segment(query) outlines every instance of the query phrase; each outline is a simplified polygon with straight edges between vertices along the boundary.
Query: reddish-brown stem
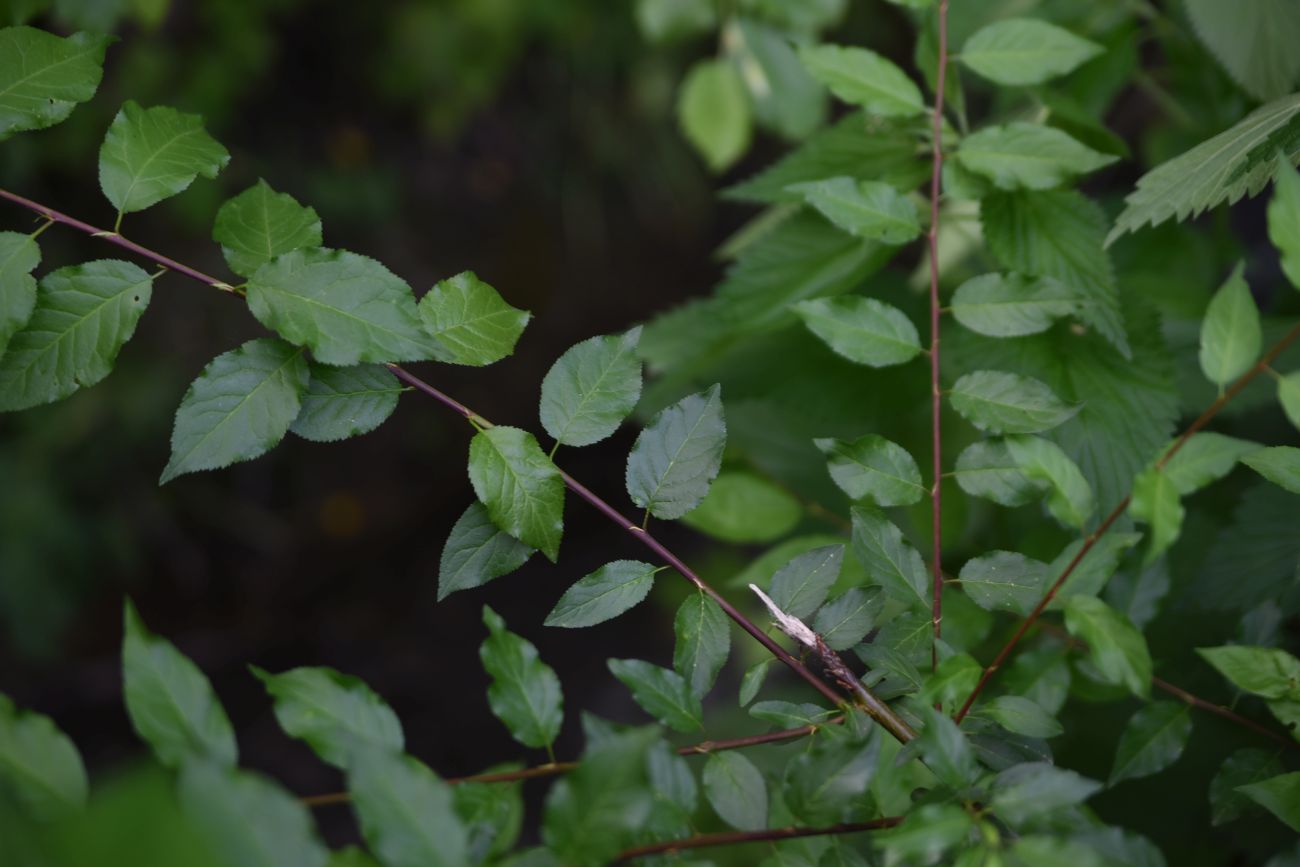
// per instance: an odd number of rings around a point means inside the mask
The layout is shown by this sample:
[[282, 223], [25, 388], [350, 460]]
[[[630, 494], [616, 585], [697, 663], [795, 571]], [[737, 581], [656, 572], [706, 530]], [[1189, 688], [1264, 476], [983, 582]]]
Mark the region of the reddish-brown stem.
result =
[[941, 439], [940, 338], [940, 315], [938, 241], [942, 166], [943, 162], [942, 133], [947, 63], [947, 24], [948, 0], [941, 0], [938, 9], [938, 27], [939, 53], [937, 66], [936, 91], [932, 128], [932, 165], [930, 189], [930, 223], [928, 234], [930, 282], [930, 371], [932, 426], [932, 567], [933, 571], [932, 594], [932, 622], [933, 626], [932, 669], [937, 667], [939, 642], [941, 635], [943, 579], [941, 561], [941, 490], [942, 484]]
[[616, 858], [614, 863], [625, 862], [636, 858], [691, 849], [748, 843], [777, 841], [804, 837], [836, 835], [892, 828], [901, 823], [904, 817], [886, 817], [879, 819], [857, 823], [847, 823], [817, 828], [799, 828], [795, 827], [757, 831], [739, 831], [697, 835], [679, 840], [656, 843], [625, 850]]
[[[988, 667], [984, 669], [979, 680], [955, 717], [957, 723], [963, 719], [994, 674], [1001, 668], [1032, 625], [1036, 622], [1084, 557], [1127, 509], [1131, 500], [1131, 494], [1125, 496], [1085, 540], [1079, 551], [1068, 564], [1033, 610], [1022, 622]], [[1163, 468], [1191, 438], [1215, 417], [1222, 408], [1260, 374], [1266, 371], [1282, 352], [1300, 337], [1300, 324], [1297, 324], [1262, 356], [1256, 364], [1213, 401], [1179, 436], [1172, 445], [1155, 463], [1156, 468]]]
[[[717, 603], [727, 615], [778, 659], [834, 704], [839, 705], [846, 698], [786, 651], [691, 570], [686, 564], [643, 528], [630, 521], [602, 499], [561, 470], [561, 475], [566, 486], [627, 532], [635, 537]], [[233, 291], [233, 287], [204, 273], [123, 238], [118, 234], [105, 231], [28, 199], [0, 189], [0, 197], [32, 210], [51, 221], [61, 223], [129, 250], [140, 256], [212, 287]], [[402, 380], [478, 426], [490, 426], [489, 422], [462, 404], [397, 365], [389, 364], [389, 369]], [[916, 735], [908, 724], [883, 702], [876, 700], [866, 708], [868, 714], [904, 744]], [[854, 690], [853, 698], [859, 699], [866, 689], [859, 684], [860, 690]]]

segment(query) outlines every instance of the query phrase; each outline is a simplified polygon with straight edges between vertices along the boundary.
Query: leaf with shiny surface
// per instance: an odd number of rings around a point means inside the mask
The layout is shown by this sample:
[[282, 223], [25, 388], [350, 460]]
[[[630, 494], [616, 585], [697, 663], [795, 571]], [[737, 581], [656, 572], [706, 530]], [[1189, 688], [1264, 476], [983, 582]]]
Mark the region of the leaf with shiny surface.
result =
[[641, 363], [636, 354], [641, 332], [639, 326], [623, 334], [592, 337], [568, 348], [551, 367], [542, 382], [539, 414], [543, 427], [558, 443], [571, 446], [586, 446], [610, 437], [634, 409], [641, 395], [642, 383]]
[[656, 517], [667, 519], [679, 518], [697, 506], [707, 493], [711, 482], [719, 473], [726, 434], [719, 384], [705, 391], [688, 396], [659, 412], [638, 436], [628, 457], [626, 475], [627, 488], [632, 501]]
[[419, 301], [418, 310], [425, 329], [435, 340], [442, 352], [435, 355], [438, 360], [470, 366], [487, 366], [510, 355], [532, 314], [509, 305], [493, 287], [480, 279], [472, 272], [466, 271], [439, 282]]
[[104, 193], [120, 214], [139, 211], [186, 190], [198, 176], [213, 180], [230, 159], [229, 152], [204, 130], [202, 117], [162, 106], [145, 109], [129, 99], [117, 114], [108, 130], [99, 154], [99, 179]]
[[309, 378], [306, 389], [301, 395], [301, 407], [289, 428], [294, 434], [313, 442], [334, 442], [365, 434], [377, 429], [394, 411], [403, 388], [384, 366], [369, 364], [346, 367], [335, 367], [309, 362]]
[[599, 624], [622, 614], [645, 599], [653, 585], [654, 576], [660, 569], [642, 561], [618, 560], [609, 563], [575, 582], [558, 601], [546, 619], [545, 625], [554, 627], [581, 628]]
[[949, 397], [953, 408], [977, 428], [994, 433], [1023, 434], [1042, 432], [1057, 427], [1075, 415], [1081, 407], [1067, 405], [1045, 384], [1035, 378], [1002, 371], [981, 370], [963, 375], [954, 384]]
[[563, 720], [563, 698], [559, 681], [553, 670], [539, 659], [536, 649], [530, 642], [507, 630], [501, 617], [485, 605], [482, 617], [489, 630], [489, 635], [480, 647], [479, 654], [483, 666], [494, 680], [488, 689], [488, 700], [493, 714], [505, 724], [515, 739], [526, 746], [549, 749], [557, 736]]
[[513, 572], [525, 563], [535, 550], [502, 531], [493, 523], [485, 507], [477, 501], [470, 505], [453, 526], [442, 552], [439, 565], [438, 594], [439, 601], [454, 592], [481, 586], [496, 578]]
[[631, 690], [633, 698], [644, 711], [676, 731], [687, 732], [697, 731], [703, 727], [703, 713], [700, 701], [684, 678], [676, 672], [638, 659], [610, 659], [607, 664], [612, 674]]
[[563, 528], [564, 485], [558, 470], [542, 451], [532, 434], [514, 427], [496, 426], [476, 434], [471, 442], [469, 457], [469, 476], [476, 495], [496, 525], [523, 543], [542, 551], [552, 562], [556, 561]]

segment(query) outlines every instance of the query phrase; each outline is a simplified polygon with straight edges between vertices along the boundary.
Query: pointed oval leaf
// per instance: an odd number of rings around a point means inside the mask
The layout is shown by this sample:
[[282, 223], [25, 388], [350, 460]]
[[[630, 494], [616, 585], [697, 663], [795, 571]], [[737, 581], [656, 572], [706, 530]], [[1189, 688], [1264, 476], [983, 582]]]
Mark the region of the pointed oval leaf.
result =
[[26, 325], [34, 312], [37, 295], [37, 282], [31, 274], [41, 260], [41, 251], [35, 240], [30, 236], [14, 232], [0, 232], [0, 356], [4, 355], [11, 337]]
[[976, 371], [960, 377], [951, 389], [950, 400], [955, 410], [979, 429], [996, 433], [1020, 434], [1041, 432], [1058, 426], [1073, 417], [1082, 406], [1065, 404], [1045, 383], [1033, 378], [1003, 371]]
[[152, 277], [133, 264], [114, 260], [102, 260], [61, 268], [44, 276], [38, 286], [35, 307], [25, 327], [13, 335], [0, 362], [0, 410], [24, 409], [64, 398], [84, 387], [94, 385], [108, 375], [122, 346], [129, 340], [151, 297]]
[[876, 624], [884, 606], [885, 598], [882, 588], [875, 586], [865, 588], [853, 586], [820, 608], [812, 625], [813, 629], [832, 650], [841, 651], [857, 645]]
[[797, 303], [792, 308], [801, 318], [809, 330], [829, 346], [835, 353], [856, 363], [879, 368], [905, 363], [918, 355], [922, 350], [918, 333], [914, 325], [901, 310], [873, 299], [856, 296], [842, 296], [834, 298], [813, 299]]
[[149, 744], [155, 755], [165, 766], [178, 767], [191, 758], [233, 767], [237, 759], [237, 747], [230, 723], [206, 676], [169, 642], [150, 633], [129, 601], [124, 610], [125, 634], [122, 649], [123, 692], [127, 710], [135, 732]]
[[0, 786], [13, 794], [29, 816], [36, 821], [47, 821], [60, 818], [81, 809], [86, 802], [88, 787], [86, 771], [80, 755], [71, 740], [46, 716], [16, 708], [8, 698], [0, 693]]
[[541, 383], [540, 419], [545, 430], [559, 443], [571, 446], [586, 446], [605, 439], [614, 433], [635, 407], [642, 390], [641, 362], [635, 353], [642, 330], [639, 326], [623, 334], [592, 337], [569, 348], [551, 367]]
[[1202, 431], [1194, 434], [1185, 440], [1180, 448], [1172, 457], [1167, 459], [1161, 471], [1166, 474], [1180, 495], [1187, 496], [1224, 477], [1234, 468], [1238, 461], [1261, 448], [1257, 443], [1213, 432]]
[[1000, 189], [1048, 190], [1062, 185], [1069, 180], [1111, 164], [1119, 158], [1113, 155], [1100, 153], [1082, 144], [1061, 130], [1032, 123], [1017, 122], [1006, 125], [988, 127], [963, 138], [954, 158], [964, 167], [989, 179]]
[[360, 679], [326, 667], [300, 667], [276, 675], [254, 667], [254, 673], [263, 683], [274, 702], [274, 712], [279, 725], [290, 736], [303, 740], [325, 761], [343, 770], [348, 769], [352, 758], [360, 751], [374, 748], [400, 753], [404, 747], [404, 736], [400, 722], [389, 706]]
[[488, 688], [488, 700], [493, 713], [509, 728], [513, 737], [525, 746], [548, 749], [558, 735], [563, 718], [563, 698], [559, 681], [554, 671], [540, 660], [534, 645], [506, 629], [503, 619], [485, 605], [482, 618], [489, 629], [489, 635], [479, 649], [480, 660], [494, 681]]
[[545, 625], [555, 627], [578, 628], [591, 626], [619, 616], [640, 602], [648, 595], [658, 568], [640, 561], [618, 560], [607, 564], [579, 580], [566, 591], [546, 618]]
[[1208, 379], [1221, 388], [1239, 377], [1251, 367], [1259, 356], [1262, 340], [1259, 312], [1249, 288], [1242, 274], [1244, 267], [1240, 263], [1211, 300], [1201, 324], [1199, 358], [1202, 370]]
[[348, 788], [366, 843], [386, 867], [469, 867], [467, 834], [455, 811], [451, 788], [426, 766], [413, 757], [385, 750], [370, 750], [359, 755], [349, 770]]
[[867, 572], [869, 580], [881, 586], [888, 595], [908, 607], [929, 610], [930, 579], [919, 553], [903, 536], [901, 530], [876, 509], [856, 506], [852, 511], [852, 544], [854, 552]]
[[221, 467], [259, 457], [279, 443], [299, 412], [301, 396], [309, 382], [309, 369], [300, 349], [276, 339], [258, 338], [215, 358], [189, 387], [177, 411], [171, 442], [172, 454], [159, 482], [163, 484], [182, 474]]
[[954, 474], [959, 486], [969, 495], [983, 498], [1008, 507], [1023, 506], [1041, 497], [1048, 486], [1045, 481], [1031, 478], [1022, 471], [1005, 441], [995, 439], [975, 442], [962, 451], [957, 460]]
[[626, 486], [632, 501], [656, 517], [667, 519], [679, 518], [699, 505], [719, 471], [726, 438], [726, 430], [719, 385], [715, 385], [703, 392], [690, 395], [659, 412], [638, 436], [628, 457], [626, 473]]
[[843, 562], [844, 545], [838, 544], [819, 547], [796, 556], [782, 567], [772, 576], [769, 595], [779, 608], [790, 616], [801, 619], [811, 616], [825, 601], [828, 593], [839, 577]]
[[1238, 689], [1269, 699], [1283, 699], [1300, 695], [1300, 660], [1280, 648], [1228, 645], [1209, 648], [1197, 648], [1197, 653]]
[[1135, 480], [1128, 512], [1134, 519], [1150, 525], [1150, 541], [1144, 562], [1149, 564], [1173, 545], [1180, 533], [1185, 511], [1177, 488], [1170, 476], [1153, 467], [1142, 472]]
[[1152, 661], [1144, 637], [1128, 620], [1095, 597], [1073, 596], [1066, 607], [1065, 620], [1069, 632], [1089, 644], [1091, 658], [1102, 675], [1111, 682], [1124, 685], [1137, 696], [1145, 699], [1151, 691]]
[[703, 592], [690, 594], [679, 607], [674, 623], [676, 641], [673, 662], [675, 670], [685, 678], [693, 694], [701, 700], [711, 690], [719, 672], [725, 664], [730, 652], [730, 621], [717, 603]]
[[920, 89], [898, 66], [880, 55], [867, 49], [826, 44], [803, 48], [798, 55], [813, 77], [828, 87], [835, 96], [846, 102], [866, 108], [870, 113], [885, 116], [911, 117], [923, 113], [925, 107]]
[[1177, 760], [1186, 745], [1192, 726], [1189, 709], [1186, 705], [1163, 701], [1155, 702], [1140, 709], [1130, 720], [1121, 736], [1107, 786], [1112, 787], [1125, 780], [1149, 776], [1163, 770]]
[[1300, 772], [1293, 772], [1239, 787], [1239, 791], [1272, 813], [1293, 830], [1300, 832]]
[[444, 352], [437, 356], [439, 360], [471, 366], [487, 366], [510, 355], [531, 317], [530, 312], [513, 307], [502, 298], [496, 289], [480, 279], [472, 272], [467, 271], [438, 282], [419, 302], [419, 314], [426, 330]]
[[753, 831], [765, 829], [767, 822], [768, 803], [766, 783], [761, 773], [751, 761], [737, 751], [711, 753], [706, 762], [702, 777], [706, 797], [716, 813], [728, 824], [737, 829]]
[[1013, 766], [1000, 773], [993, 782], [993, 805], [999, 816], [1016, 826], [1042, 814], [1058, 811], [1082, 803], [1102, 788], [1101, 784], [1069, 770], [1057, 767], [1046, 762], [1030, 762]]
[[481, 586], [496, 578], [513, 572], [527, 561], [534, 550], [498, 528], [492, 521], [485, 506], [476, 501], [470, 505], [453, 526], [440, 558], [438, 596], [439, 601], [454, 592]]
[[314, 209], [300, 204], [290, 195], [277, 192], [260, 178], [255, 185], [225, 202], [217, 212], [212, 237], [222, 248], [223, 255], [231, 271], [248, 278], [259, 268], [279, 255], [303, 248], [320, 246], [322, 242], [322, 223]]
[[929, 493], [922, 483], [919, 469], [910, 454], [899, 445], [875, 434], [868, 434], [852, 441], [818, 439], [813, 442], [828, 458], [828, 469], [833, 481], [854, 501], [864, 501], [883, 507], [913, 505]]
[[1064, 283], [1049, 277], [1031, 277], [1012, 272], [1005, 274], [985, 274], [966, 281], [954, 293], [950, 304], [952, 312], [957, 321], [971, 331], [991, 337], [1014, 337], [1039, 333], [1048, 329], [1057, 319], [1079, 314], [1088, 300], [1081, 294]]
[[1280, 774], [1283, 769], [1276, 753], [1258, 749], [1242, 749], [1236, 751], [1225, 760], [1211, 782], [1209, 792], [1211, 811], [1211, 824], [1217, 826], [1233, 820], [1244, 814], [1251, 805], [1251, 798], [1239, 791], [1239, 787], [1264, 780]]
[[[492, 783], [462, 783], [453, 787], [453, 799], [455, 810], [465, 829], [468, 841], [469, 861], [474, 864], [484, 863], [488, 859], [503, 856], [515, 848], [523, 825], [524, 809], [521, 782]], [[506, 773], [524, 770], [520, 763], [503, 763], [485, 768], [484, 773]]]
[[1293, 287], [1300, 289], [1300, 174], [1289, 160], [1278, 160], [1274, 183], [1274, 191], [1267, 210], [1267, 221], [1269, 238], [1280, 255], [1282, 270]]
[[1048, 574], [1047, 564], [1015, 552], [994, 551], [966, 562], [959, 574], [962, 589], [979, 606], [989, 611], [1006, 610], [1025, 616], [1035, 607], [1044, 592]]
[[1290, 10], [1285, 0], [1252, 0], [1227, 5], [1211, 0], [1186, 0], [1185, 11], [1196, 34], [1233, 79], [1255, 99], [1267, 101], [1292, 92], [1300, 71], [1300, 59], [1290, 48], [1300, 40], [1300, 23], [1287, 14]]
[[748, 149], [752, 133], [752, 119], [749, 100], [740, 75], [730, 61], [723, 59], [706, 59], [695, 63], [687, 73], [678, 95], [677, 108], [678, 123], [686, 138], [714, 172], [721, 172], [737, 161]]
[[196, 759], [184, 762], [178, 784], [180, 803], [186, 816], [200, 832], [222, 863], [244, 867], [325, 867], [330, 854], [318, 837], [312, 817], [307, 807], [273, 781], [255, 773]]
[[345, 367], [335, 367], [309, 362], [309, 382], [301, 397], [301, 406], [289, 429], [297, 435], [313, 442], [333, 442], [369, 433], [384, 423], [396, 408], [403, 387], [383, 365], [368, 364]]
[[738, 695], [738, 702], [741, 707], [748, 705], [756, 698], [764, 683], [768, 672], [775, 659], [766, 659], [758, 662], [749, 667], [743, 675]]
[[496, 426], [475, 434], [470, 446], [469, 476], [477, 497], [485, 506], [494, 523], [518, 540], [541, 551], [553, 562], [557, 559], [563, 526], [564, 483], [558, 470], [542, 451], [532, 434], [514, 427]]
[[805, 201], [839, 228], [855, 236], [893, 246], [907, 244], [921, 235], [921, 225], [917, 208], [913, 201], [888, 183], [872, 180], [856, 180], [846, 175], [821, 180], [794, 184], [787, 188], [791, 192], [801, 195]]
[[759, 476], [740, 471], [722, 471], [714, 481], [700, 505], [682, 518], [683, 523], [720, 540], [736, 543], [770, 542], [786, 534], [798, 524], [803, 515], [803, 508], [797, 499], [780, 486]]
[[309, 346], [315, 359], [324, 364], [345, 366], [364, 362], [416, 361], [436, 357], [440, 348], [424, 330], [409, 286], [377, 261], [354, 253], [326, 248], [308, 248], [285, 253], [259, 268], [248, 281], [247, 300], [251, 311], [257, 320], [293, 344]]
[[852, 816], [854, 802], [868, 791], [880, 760], [880, 737], [873, 731], [864, 741], [856, 738], [823, 738], [810, 749], [796, 757], [787, 766], [782, 794], [794, 815], [809, 825], [832, 824]]
[[1031, 436], [1013, 436], [1004, 440], [1012, 459], [1030, 481], [1044, 484], [1048, 490], [1047, 508], [1053, 516], [1067, 526], [1081, 528], [1094, 510], [1095, 504], [1093, 491], [1076, 463], [1056, 444], [1041, 437]]
[[86, 102], [93, 97], [100, 83], [105, 52], [115, 37], [79, 32], [65, 39], [35, 28], [21, 26], [0, 29], [0, 142], [18, 132], [48, 128], [66, 119], [78, 103]]
[[1104, 51], [1103, 47], [1048, 22], [1026, 18], [1011, 18], [995, 22], [980, 29], [970, 36], [963, 45], [960, 56], [961, 62], [983, 77], [1002, 85], [1021, 86], [1038, 84], [1068, 73]]
[[1051, 738], [1064, 733], [1064, 728], [1036, 702], [1018, 695], [1003, 695], [994, 698], [977, 711], [980, 717], [989, 719], [1011, 732], [1033, 738]]
[[980, 772], [975, 756], [965, 735], [947, 715], [927, 705], [919, 709], [925, 724], [916, 740], [920, 753], [926, 765], [942, 783], [952, 789], [960, 791], [970, 786]]
[[1242, 462], [1271, 482], [1293, 493], [1300, 493], [1300, 448], [1285, 446], [1277, 446], [1258, 450], [1241, 458]]
[[1300, 370], [1279, 377], [1277, 388], [1277, 397], [1287, 418], [1296, 428], [1300, 430]]
[[699, 698], [693, 692], [683, 677], [674, 671], [656, 666], [643, 660], [631, 659], [610, 659], [607, 664], [612, 674], [631, 690], [633, 698], [644, 711], [672, 729], [683, 732], [701, 730], [703, 713]]
[[228, 151], [205, 131], [201, 117], [161, 106], [146, 109], [129, 99], [118, 113], [109, 128], [99, 154], [99, 179], [104, 194], [121, 214], [142, 210], [187, 189], [199, 175], [213, 180], [230, 159]]

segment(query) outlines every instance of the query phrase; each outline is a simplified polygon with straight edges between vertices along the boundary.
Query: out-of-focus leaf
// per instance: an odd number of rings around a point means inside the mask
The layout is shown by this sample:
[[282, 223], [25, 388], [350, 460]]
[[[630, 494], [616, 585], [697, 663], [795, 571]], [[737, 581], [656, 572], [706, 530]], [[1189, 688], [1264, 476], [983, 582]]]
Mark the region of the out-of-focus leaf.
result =
[[348, 772], [348, 790], [364, 836], [369, 847], [386, 867], [468, 867], [466, 830], [455, 811], [451, 788], [426, 766], [411, 756], [384, 750], [369, 750], [358, 754]]
[[25, 326], [31, 317], [35, 307], [37, 294], [37, 283], [31, 273], [41, 261], [41, 251], [35, 240], [27, 235], [14, 232], [0, 232], [0, 356], [4, 355], [11, 337]]
[[826, 44], [802, 48], [800, 56], [810, 73], [829, 88], [834, 95], [843, 101], [866, 108], [872, 114], [906, 117], [921, 114], [924, 110], [924, 102], [919, 88], [905, 73], [889, 60], [867, 49]]
[[1095, 597], [1073, 596], [1066, 607], [1065, 617], [1067, 627], [1071, 634], [1085, 641], [1090, 646], [1091, 658], [1097, 668], [1108, 681], [1124, 685], [1137, 696], [1147, 698], [1151, 687], [1152, 663], [1145, 639], [1135, 627], [1103, 602]]
[[12, 793], [31, 817], [39, 822], [61, 818], [84, 807], [87, 799], [88, 782], [85, 768], [80, 755], [72, 741], [46, 716], [33, 712], [20, 710], [4, 695], [0, 693], [0, 787]]
[[731, 166], [748, 148], [752, 133], [752, 117], [749, 99], [740, 75], [729, 61], [721, 59], [700, 60], [691, 68], [682, 84], [677, 103], [678, 122], [685, 136], [713, 171], [720, 172]]
[[960, 55], [961, 62], [985, 78], [1000, 84], [1012, 86], [1035, 85], [1068, 73], [1104, 51], [1103, 47], [1048, 22], [1030, 18], [1012, 18], [1001, 20], [980, 29], [964, 42]]
[[549, 749], [557, 736], [563, 719], [563, 698], [559, 681], [553, 670], [539, 659], [536, 649], [530, 642], [507, 630], [501, 617], [485, 605], [482, 618], [489, 629], [489, 635], [480, 648], [479, 655], [484, 667], [494, 680], [488, 689], [488, 700], [493, 714], [505, 724], [515, 739], [526, 746]]
[[874, 367], [884, 367], [905, 363], [920, 354], [922, 349], [916, 328], [901, 310], [873, 299], [856, 296], [842, 296], [798, 302], [793, 308], [809, 329], [839, 355], [853, 362]]
[[1066, 181], [1116, 162], [1117, 156], [1100, 153], [1084, 145], [1058, 129], [1024, 122], [1016, 122], [1005, 125], [985, 128], [963, 139], [954, 158], [964, 167], [990, 179], [998, 188], [1008, 190], [1047, 190], [1060, 186]]
[[611, 672], [631, 690], [634, 699], [643, 710], [674, 730], [686, 732], [696, 731], [703, 727], [703, 713], [699, 699], [684, 678], [675, 671], [661, 668], [643, 660], [633, 659], [610, 659], [607, 664]]
[[1258, 749], [1242, 749], [1236, 751], [1225, 760], [1211, 782], [1209, 790], [1212, 824], [1216, 826], [1235, 820], [1250, 808], [1252, 801], [1248, 796], [1239, 791], [1239, 787], [1264, 780], [1280, 774], [1283, 769], [1275, 753]]
[[1081, 803], [1101, 789], [1102, 785], [1072, 771], [1041, 762], [1032, 762], [1015, 766], [1000, 773], [993, 783], [994, 794], [992, 804], [999, 816], [1015, 826], [1033, 818]]
[[704, 768], [703, 781], [706, 797], [717, 814], [731, 826], [740, 830], [760, 830], [766, 827], [768, 806], [766, 783], [761, 773], [750, 760], [737, 751], [710, 753]]
[[1239, 787], [1240, 791], [1262, 806], [1295, 831], [1300, 832], [1300, 771], [1281, 775]]
[[854, 501], [865, 501], [881, 507], [911, 505], [919, 501], [928, 494], [915, 461], [901, 446], [875, 434], [868, 434], [852, 441], [817, 439], [814, 444], [827, 456], [827, 464], [832, 480]]
[[1284, 446], [1259, 449], [1241, 458], [1242, 462], [1273, 483], [1293, 493], [1300, 493], [1300, 448]]
[[796, 526], [803, 515], [803, 508], [797, 499], [780, 486], [761, 477], [741, 471], [722, 471], [714, 481], [700, 505], [682, 518], [683, 523], [720, 540], [737, 543], [769, 542], [786, 534]]
[[1247, 371], [1259, 355], [1262, 339], [1259, 313], [1249, 289], [1242, 275], [1244, 265], [1239, 265], [1215, 294], [1208, 307], [1201, 327], [1199, 360], [1206, 377], [1221, 388]]
[[1142, 708], [1131, 718], [1121, 737], [1107, 785], [1112, 787], [1124, 780], [1150, 776], [1168, 767], [1181, 755], [1191, 731], [1192, 725], [1188, 706], [1164, 701], [1153, 703]]
[[842, 176], [792, 185], [791, 190], [803, 196], [804, 200], [838, 227], [853, 235], [891, 245], [907, 244], [921, 234], [919, 213], [913, 201], [887, 183], [871, 180], [859, 181], [849, 177]]
[[1283, 0], [1243, 0], [1227, 5], [1210, 0], [1186, 0], [1186, 10], [1196, 33], [1233, 78], [1254, 97], [1260, 100], [1276, 99], [1292, 92], [1300, 71], [1300, 58], [1290, 48], [1300, 40], [1300, 23], [1290, 13], [1292, 8]]

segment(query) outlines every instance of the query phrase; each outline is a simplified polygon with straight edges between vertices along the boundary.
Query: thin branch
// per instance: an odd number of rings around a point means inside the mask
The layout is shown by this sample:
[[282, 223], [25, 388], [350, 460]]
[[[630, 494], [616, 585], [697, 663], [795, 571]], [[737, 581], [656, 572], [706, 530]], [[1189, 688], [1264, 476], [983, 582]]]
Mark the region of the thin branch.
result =
[[[996, 672], [1002, 667], [1032, 625], [1036, 622], [1083, 559], [1101, 537], [1110, 529], [1129, 506], [1131, 499], [1130, 493], [1124, 497], [1106, 517], [1094, 532], [1087, 537], [1079, 551], [1058, 577], [1044, 596], [1019, 626], [989, 666], [985, 668], [979, 680], [955, 717], [959, 723], [970, 710], [976, 699]], [[1190, 439], [1216, 416], [1222, 408], [1260, 374], [1266, 371], [1282, 352], [1300, 337], [1300, 324], [1297, 324], [1262, 356], [1253, 367], [1244, 374], [1201, 413], [1183, 432], [1174, 443], [1155, 463], [1157, 470], [1165, 467]]]
[[942, 616], [941, 513], [942, 468], [941, 463], [940, 320], [938, 238], [940, 218], [941, 175], [943, 162], [942, 133], [947, 64], [948, 60], [947, 31], [948, 0], [940, 0], [938, 11], [938, 55], [936, 91], [932, 130], [932, 165], [930, 191], [930, 224], [928, 233], [930, 284], [930, 347], [929, 351], [932, 419], [932, 565], [933, 571], [932, 598], [932, 669], [937, 668]]
[[795, 827], [757, 831], [739, 831], [697, 835], [684, 839], [646, 845], [626, 850], [617, 857], [614, 864], [652, 855], [677, 852], [683, 850], [758, 842], [768, 842], [806, 837], [835, 835], [893, 828], [902, 822], [903, 817], [897, 816], [856, 823], [846, 823], [818, 828], [801, 828]]
[[[844, 697], [779, 645], [703, 580], [680, 559], [642, 527], [633, 523], [583, 485], [561, 470], [560, 474], [566, 486], [625, 531], [635, 537], [717, 603], [727, 615], [778, 659], [836, 705], [844, 701]], [[235, 287], [154, 251], [25, 198], [0, 189], [0, 197], [25, 207], [49, 219], [118, 245], [144, 258], [212, 287], [233, 292]], [[389, 369], [402, 380], [463, 417], [479, 430], [492, 424], [459, 402], [400, 367], [390, 364]], [[904, 743], [916, 736], [909, 725], [882, 701], [876, 700], [866, 710], [870, 716]], [[866, 689], [859, 682], [854, 698], [859, 698]]]

